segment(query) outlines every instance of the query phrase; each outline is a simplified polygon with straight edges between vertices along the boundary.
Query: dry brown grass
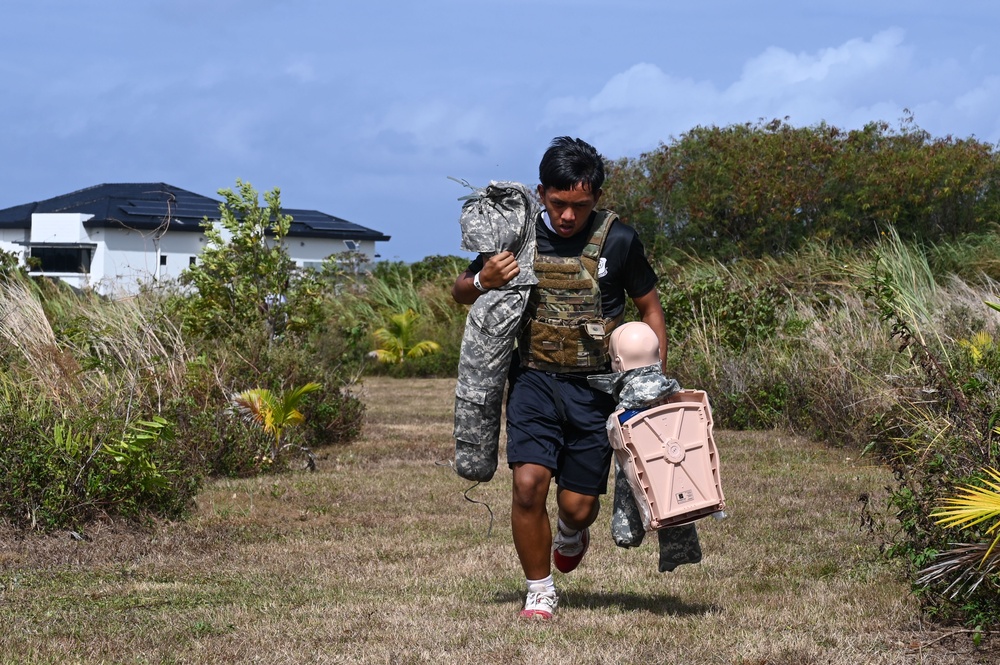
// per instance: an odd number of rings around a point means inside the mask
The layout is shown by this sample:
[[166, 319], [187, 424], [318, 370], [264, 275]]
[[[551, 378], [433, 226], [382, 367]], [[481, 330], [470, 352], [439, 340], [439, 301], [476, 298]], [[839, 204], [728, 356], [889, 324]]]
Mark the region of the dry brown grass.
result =
[[896, 569], [879, 559], [874, 538], [861, 528], [860, 493], [878, 494], [888, 480], [886, 472], [846, 453], [777, 434], [717, 432], [730, 519], [699, 522], [705, 561], [664, 575], [656, 572], [656, 550], [651, 542], [633, 551], [615, 548], [602, 517], [588, 558], [573, 575], [557, 577], [563, 600], [557, 620], [547, 624], [518, 621], [523, 581], [509, 536], [509, 473], [503, 466], [495, 479], [471, 492], [497, 513], [491, 535], [486, 508], [463, 499], [467, 484], [446, 465], [451, 453], [452, 381], [370, 379], [362, 390], [370, 418], [364, 437], [353, 445], [319, 451], [319, 472], [210, 483], [189, 520], [139, 531], [112, 525], [93, 525], [80, 542], [63, 533], [0, 540], [0, 663], [17, 663], [718, 663], [754, 665], [925, 663], [996, 663], [990, 637], [977, 649], [968, 634], [934, 630], [921, 623], [918, 607]]

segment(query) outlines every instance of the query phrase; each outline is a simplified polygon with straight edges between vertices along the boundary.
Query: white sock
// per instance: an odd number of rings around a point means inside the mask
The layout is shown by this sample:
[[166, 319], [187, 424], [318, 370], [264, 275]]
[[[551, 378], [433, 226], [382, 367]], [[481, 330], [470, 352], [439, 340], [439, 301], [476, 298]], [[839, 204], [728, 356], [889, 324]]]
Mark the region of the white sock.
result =
[[551, 574], [542, 579], [536, 580], [526, 579], [528, 590], [530, 592], [535, 592], [554, 591], [555, 587], [552, 575]]
[[560, 517], [557, 521], [557, 527], [562, 534], [571, 538], [579, 533], [579, 531], [571, 528], [564, 523]]

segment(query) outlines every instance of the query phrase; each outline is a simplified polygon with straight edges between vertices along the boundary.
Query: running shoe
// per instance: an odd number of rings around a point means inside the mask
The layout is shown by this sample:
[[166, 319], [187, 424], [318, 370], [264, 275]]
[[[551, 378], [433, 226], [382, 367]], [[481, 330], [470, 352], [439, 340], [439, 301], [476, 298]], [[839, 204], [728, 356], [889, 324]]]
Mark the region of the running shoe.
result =
[[555, 589], [541, 591], [529, 591], [527, 595], [524, 608], [519, 614], [520, 618], [543, 620], [551, 620], [558, 604], [558, 596]]
[[589, 547], [589, 529], [584, 529], [571, 536], [567, 536], [558, 528], [553, 545], [553, 562], [556, 569], [563, 573], [568, 573], [576, 569]]

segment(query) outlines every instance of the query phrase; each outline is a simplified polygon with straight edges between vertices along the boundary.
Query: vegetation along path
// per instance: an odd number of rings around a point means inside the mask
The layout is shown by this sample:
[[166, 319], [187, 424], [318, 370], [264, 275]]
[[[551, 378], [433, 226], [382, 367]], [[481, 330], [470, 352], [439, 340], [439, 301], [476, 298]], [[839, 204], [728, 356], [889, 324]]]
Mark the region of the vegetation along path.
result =
[[852, 454], [776, 433], [716, 432], [730, 518], [698, 522], [705, 560], [660, 575], [653, 543], [629, 551], [615, 547], [606, 528], [597, 528], [590, 554], [579, 570], [558, 580], [564, 595], [557, 619], [549, 623], [518, 621], [522, 582], [509, 534], [509, 474], [503, 465], [494, 480], [470, 492], [449, 466], [453, 380], [368, 378], [359, 389], [369, 408], [365, 435], [353, 445], [318, 450], [318, 471], [209, 483], [188, 520], [139, 530], [104, 524], [79, 533], [0, 539], [0, 659], [4, 663], [611, 663], [736, 663], [761, 665], [997, 662], [996, 642], [988, 636], [977, 646], [967, 632], [926, 627], [904, 580], [878, 555], [878, 538], [865, 529], [862, 494], [878, 505], [887, 472]]

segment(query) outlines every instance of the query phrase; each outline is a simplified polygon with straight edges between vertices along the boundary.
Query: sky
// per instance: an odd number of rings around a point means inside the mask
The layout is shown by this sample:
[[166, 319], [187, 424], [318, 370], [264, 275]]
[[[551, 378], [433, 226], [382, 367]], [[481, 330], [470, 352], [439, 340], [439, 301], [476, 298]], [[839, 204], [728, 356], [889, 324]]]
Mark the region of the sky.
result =
[[606, 158], [636, 157], [699, 126], [717, 126], [781, 118], [798, 127], [824, 122], [847, 130], [882, 120], [897, 128], [905, 115], [932, 135], [1000, 142], [1000, 4], [994, 1], [770, 0], [180, 0], [7, 0], [0, 10], [0, 209], [111, 182], [163, 182], [211, 197], [243, 180], [261, 192], [280, 188], [283, 206], [329, 213], [392, 236], [377, 247], [382, 260], [413, 262], [434, 254], [462, 255], [458, 220], [465, 189], [451, 177], [482, 187], [494, 179], [536, 184], [538, 160], [553, 137], [567, 135], [590, 141]]

